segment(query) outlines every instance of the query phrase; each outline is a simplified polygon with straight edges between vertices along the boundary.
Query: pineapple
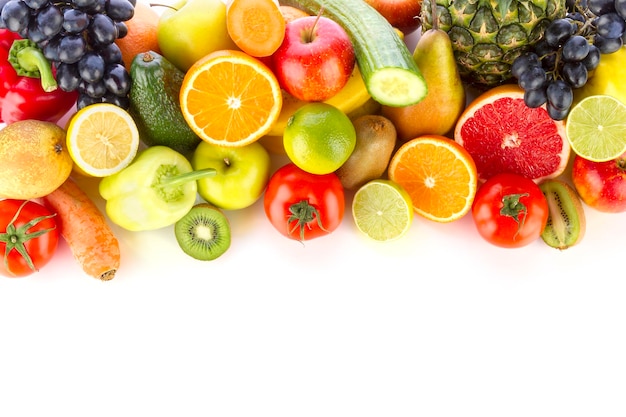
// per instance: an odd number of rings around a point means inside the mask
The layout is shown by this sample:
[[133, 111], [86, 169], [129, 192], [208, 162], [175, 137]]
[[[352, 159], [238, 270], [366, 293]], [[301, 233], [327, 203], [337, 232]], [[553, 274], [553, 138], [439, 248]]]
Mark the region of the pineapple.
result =
[[[566, 10], [565, 0], [436, 0], [440, 28], [448, 33], [452, 41], [457, 63], [464, 81], [477, 86], [490, 87], [509, 81], [512, 77], [510, 69], [513, 62], [522, 52], [528, 50], [542, 38], [545, 29], [552, 20], [565, 16]], [[430, 0], [424, 0], [422, 6], [422, 31], [427, 30], [433, 26]], [[502, 10], [507, 11], [503, 15]]]

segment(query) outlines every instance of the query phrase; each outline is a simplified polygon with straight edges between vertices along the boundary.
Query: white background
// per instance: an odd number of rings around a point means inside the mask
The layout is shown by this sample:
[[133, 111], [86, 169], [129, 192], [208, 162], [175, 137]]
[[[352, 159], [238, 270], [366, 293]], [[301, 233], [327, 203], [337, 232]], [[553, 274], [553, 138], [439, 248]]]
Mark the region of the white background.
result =
[[[626, 214], [603, 214], [586, 207], [587, 233], [580, 245], [560, 252], [538, 241], [522, 249], [498, 249], [480, 239], [469, 216], [451, 224], [437, 224], [417, 216], [408, 235], [398, 241], [382, 244], [369, 241], [357, 233], [348, 210], [341, 228], [329, 236], [301, 244], [281, 237], [265, 218], [260, 202], [247, 209], [227, 213], [232, 225], [233, 241], [228, 253], [213, 262], [197, 262], [180, 252], [171, 228], [134, 234], [114, 227], [122, 249], [122, 266], [113, 281], [100, 282], [83, 274], [63, 241], [54, 260], [40, 272], [24, 279], [0, 278], [0, 416], [196, 416], [235, 417], [469, 416], [496, 417], [626, 416], [626, 370], [624, 246]], [[80, 183], [97, 199], [93, 180]]]

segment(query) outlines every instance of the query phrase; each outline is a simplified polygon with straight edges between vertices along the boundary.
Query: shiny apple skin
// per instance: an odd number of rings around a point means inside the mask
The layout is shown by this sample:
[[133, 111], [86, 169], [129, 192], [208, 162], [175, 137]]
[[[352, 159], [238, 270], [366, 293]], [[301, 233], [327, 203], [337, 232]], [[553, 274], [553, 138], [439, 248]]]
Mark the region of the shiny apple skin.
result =
[[329, 18], [323, 17], [310, 16], [296, 19], [286, 24], [285, 36], [282, 44], [272, 56], [272, 67], [282, 88], [295, 97], [305, 101], [324, 101], [335, 95], [345, 86], [353, 71], [356, 62], [354, 48], [346, 31], [337, 23]]
[[368, 4], [374, 8], [394, 27], [406, 34], [413, 32], [419, 27], [422, 0], [365, 0]]
[[252, 205], [262, 196], [271, 172], [271, 159], [267, 150], [258, 142], [254, 142], [248, 145], [236, 147], [219, 146], [202, 141], [192, 155], [191, 162], [194, 170], [207, 169], [211, 168], [216, 170], [216, 175], [204, 178], [198, 179], [198, 194], [208, 203], [225, 210], [239, 210]]
[[593, 208], [599, 211], [610, 213], [617, 213], [626, 212], [626, 152], [617, 159], [605, 162], [593, 162], [576, 155], [573, 162], [572, 169], [572, 182], [584, 203]]

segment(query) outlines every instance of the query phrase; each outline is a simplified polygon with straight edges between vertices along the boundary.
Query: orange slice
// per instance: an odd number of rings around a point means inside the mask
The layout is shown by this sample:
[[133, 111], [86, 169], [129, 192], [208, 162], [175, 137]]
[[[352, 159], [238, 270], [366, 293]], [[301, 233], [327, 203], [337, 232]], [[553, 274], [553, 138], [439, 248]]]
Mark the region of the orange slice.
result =
[[431, 220], [439, 222], [450, 222], [461, 218], [470, 211], [477, 188], [477, 176], [476, 167], [470, 154], [462, 147], [451, 139], [437, 135], [424, 135], [405, 142], [393, 155], [389, 165], [388, 172], [389, 179], [401, 185], [410, 194], [414, 210], [419, 214]]
[[193, 64], [184, 77], [180, 93], [180, 102], [183, 115], [190, 127], [200, 138], [215, 145], [236, 147], [250, 144], [268, 133], [280, 114], [282, 106], [282, 96], [279, 84], [271, 70], [259, 60], [240, 51], [228, 50], [220, 50], [208, 54]]
[[481, 182], [498, 173], [506, 172], [518, 174], [531, 179], [538, 183], [545, 179], [553, 178], [561, 174], [565, 169], [569, 159], [571, 147], [567, 139], [564, 121], [555, 121], [549, 115], [545, 107], [529, 108], [524, 101], [524, 90], [514, 84], [505, 84], [486, 91], [473, 100], [462, 113], [455, 127], [454, 139], [470, 153], [476, 164], [479, 178]]

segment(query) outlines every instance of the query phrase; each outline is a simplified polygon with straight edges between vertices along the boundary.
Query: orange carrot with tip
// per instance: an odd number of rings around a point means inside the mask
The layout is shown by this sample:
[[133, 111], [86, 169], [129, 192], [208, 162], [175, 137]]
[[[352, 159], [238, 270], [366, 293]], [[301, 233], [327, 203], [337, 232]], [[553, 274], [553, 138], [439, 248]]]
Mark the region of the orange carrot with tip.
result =
[[119, 243], [102, 213], [89, 196], [69, 177], [61, 186], [48, 195], [42, 198], [44, 205], [57, 213], [61, 235], [67, 243], [75, 259], [88, 275], [104, 281], [112, 280], [120, 264], [120, 254]]

